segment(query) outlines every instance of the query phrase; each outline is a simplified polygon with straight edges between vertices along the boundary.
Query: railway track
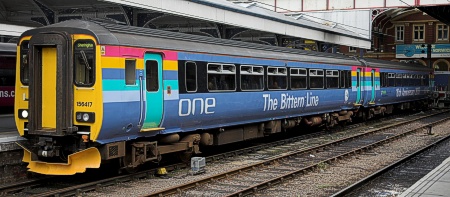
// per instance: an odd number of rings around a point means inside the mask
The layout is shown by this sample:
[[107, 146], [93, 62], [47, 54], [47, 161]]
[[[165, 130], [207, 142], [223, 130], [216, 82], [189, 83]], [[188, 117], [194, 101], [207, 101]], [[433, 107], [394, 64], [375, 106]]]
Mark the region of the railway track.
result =
[[[332, 195], [334, 197], [348, 196], [377, 195], [377, 194], [367, 192], [371, 190], [374, 185], [380, 187], [386, 190], [385, 195], [398, 195], [440, 164], [443, 161], [450, 156], [450, 154], [447, 149], [450, 142], [450, 134], [406, 156], [376, 172], [341, 190]], [[441, 148], [440, 153], [435, 153], [436, 147]], [[380, 184], [380, 182], [384, 183], [389, 182], [389, 184]], [[379, 177], [381, 180], [376, 181]], [[390, 188], [386, 186], [390, 184]], [[380, 192], [380, 188], [376, 189]]]
[[[307, 135], [303, 135], [298, 137], [260, 145], [206, 157], [207, 163], [212, 163], [216, 161], [222, 161], [227, 158], [231, 158], [241, 155], [261, 155], [257, 160], [262, 161], [263, 165], [270, 163], [270, 157], [280, 154], [277, 150], [263, 151], [269, 147], [274, 147], [280, 149], [295, 150], [308, 144], [318, 144], [330, 142], [337, 138], [346, 138], [346, 136], [354, 136], [363, 133], [367, 133], [367, 131], [361, 131], [365, 124], [363, 123], [348, 126], [346, 129], [351, 128], [358, 128], [357, 131], [349, 131], [345, 134], [335, 132], [332, 137], [324, 137], [328, 132], [320, 132]], [[156, 171], [156, 169], [152, 169], [129, 175], [124, 175], [86, 183], [60, 189], [53, 189], [52, 191], [40, 192], [34, 196], [53, 196], [57, 195], [62, 196], [67, 196], [78, 195], [81, 193], [89, 191], [97, 191], [101, 192], [106, 187], [145, 178], [152, 178]], [[39, 181], [29, 181], [26, 183], [0, 187], [0, 194], [5, 194], [17, 192], [20, 188], [41, 187], [37, 185], [43, 182], [38, 180]], [[150, 195], [163, 195], [176, 193], [190, 187], [188, 183], [177, 188], [172, 188], [172, 191], [166, 190]], [[414, 118], [400, 122], [393, 121], [392, 125], [397, 126], [401, 124], [406, 124], [432, 115], [424, 115], [426, 116]], [[182, 163], [166, 166], [168, 171], [187, 168], [188, 166]], [[372, 121], [366, 130], [372, 127], [386, 124], [378, 120], [376, 121]], [[207, 178], [204, 182], [220, 179], [220, 175], [219, 178]], [[198, 185], [198, 182], [192, 182], [190, 185]], [[312, 138], [318, 138], [318, 141], [310, 140]], [[445, 113], [446, 111], [435, 112], [438, 113]], [[389, 117], [390, 121], [396, 118]], [[224, 176], [230, 176], [231, 172]]]
[[256, 193], [273, 185], [281, 183], [286, 180], [305, 173], [319, 169], [324, 165], [326, 165], [351, 155], [361, 153], [388, 142], [405, 136], [412, 133], [450, 119], [447, 114], [438, 115], [421, 119], [421, 121], [426, 122], [423, 126], [407, 129], [406, 131], [396, 130], [390, 130], [391, 128], [409, 124], [409, 121], [393, 126], [388, 126], [370, 131], [365, 133], [337, 140], [326, 144], [318, 145], [314, 147], [292, 152], [271, 158], [264, 161], [226, 172], [160, 191], [149, 194], [145, 196], [166, 196], [170, 195], [177, 196], [244, 196]]

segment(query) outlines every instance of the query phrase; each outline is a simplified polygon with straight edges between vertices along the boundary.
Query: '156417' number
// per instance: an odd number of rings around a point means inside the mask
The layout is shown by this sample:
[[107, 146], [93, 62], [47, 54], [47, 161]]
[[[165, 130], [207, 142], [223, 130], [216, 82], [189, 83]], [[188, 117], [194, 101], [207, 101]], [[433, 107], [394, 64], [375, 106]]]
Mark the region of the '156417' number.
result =
[[76, 102], [76, 105], [80, 107], [92, 107], [92, 102]]

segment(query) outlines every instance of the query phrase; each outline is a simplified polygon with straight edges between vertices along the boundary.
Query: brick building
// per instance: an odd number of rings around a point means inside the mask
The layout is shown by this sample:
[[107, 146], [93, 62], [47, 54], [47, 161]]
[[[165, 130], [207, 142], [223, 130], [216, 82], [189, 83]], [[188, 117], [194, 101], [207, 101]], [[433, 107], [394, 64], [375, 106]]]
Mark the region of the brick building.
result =
[[[373, 41], [371, 50], [358, 49], [351, 47], [341, 46], [339, 51], [347, 55], [360, 55], [360, 50], [364, 50], [364, 57], [394, 61], [416, 61], [421, 64], [430, 66], [428, 60], [437, 73], [449, 72], [450, 64], [449, 26], [416, 9], [398, 9], [396, 10], [388, 10], [379, 15], [373, 20], [372, 37]], [[427, 45], [431, 43], [431, 58], [427, 58]]]

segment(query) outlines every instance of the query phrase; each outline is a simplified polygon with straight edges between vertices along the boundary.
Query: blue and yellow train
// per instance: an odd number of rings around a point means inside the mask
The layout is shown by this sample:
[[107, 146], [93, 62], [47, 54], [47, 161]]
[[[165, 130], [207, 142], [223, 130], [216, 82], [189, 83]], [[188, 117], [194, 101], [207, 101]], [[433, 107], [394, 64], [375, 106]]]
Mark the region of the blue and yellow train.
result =
[[19, 134], [30, 140], [20, 145], [24, 148], [24, 159], [31, 171], [43, 174], [65, 175], [85, 172], [86, 168], [99, 168], [101, 163], [117, 161], [127, 170], [149, 161], [158, 161], [165, 155], [187, 157], [207, 146], [227, 144], [271, 135], [301, 124], [305, 126], [331, 126], [350, 121], [354, 117], [366, 118], [399, 110], [427, 106], [430, 69], [420, 65], [352, 58], [341, 55], [311, 52], [182, 34], [151, 29], [77, 20], [64, 22], [27, 31], [20, 37], [17, 48], [15, 116]]

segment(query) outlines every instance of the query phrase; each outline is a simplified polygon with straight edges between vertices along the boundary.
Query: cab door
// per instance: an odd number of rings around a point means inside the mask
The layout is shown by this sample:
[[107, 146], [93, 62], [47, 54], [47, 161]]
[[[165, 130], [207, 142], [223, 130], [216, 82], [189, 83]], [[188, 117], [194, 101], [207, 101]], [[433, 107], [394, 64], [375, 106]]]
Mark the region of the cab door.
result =
[[73, 110], [73, 106], [71, 102], [73, 99], [73, 77], [72, 64], [68, 57], [72, 50], [70, 46], [71, 41], [71, 37], [64, 33], [43, 33], [32, 36], [29, 43], [30, 48], [29, 66], [30, 79], [29, 92], [29, 117], [28, 134], [33, 134], [56, 135], [60, 136], [71, 133], [75, 130], [72, 120], [73, 116], [68, 112]]
[[42, 91], [42, 97], [41, 102], [42, 110], [40, 114], [42, 118], [41, 122], [42, 128], [51, 129], [56, 129], [56, 92], [57, 86], [56, 88], [57, 59], [57, 55], [56, 46], [46, 46], [41, 48], [41, 51], [39, 51], [41, 58], [42, 78], [41, 77]]
[[163, 115], [163, 100], [162, 67], [162, 57], [160, 54], [150, 53], [146, 53], [144, 56], [144, 68], [145, 84], [144, 89], [146, 100], [145, 114], [146, 114], [144, 123], [142, 128], [145, 129], [158, 128], [161, 123]]
[[356, 84], [357, 96], [355, 104], [360, 104], [362, 99], [361, 88], [362, 69], [361, 68], [357, 68], [356, 73]]
[[370, 104], [375, 104], [376, 92], [375, 71], [373, 68], [371, 71], [371, 77], [370, 81], [371, 80], [370, 84], [371, 88], [371, 97], [369, 103]]

